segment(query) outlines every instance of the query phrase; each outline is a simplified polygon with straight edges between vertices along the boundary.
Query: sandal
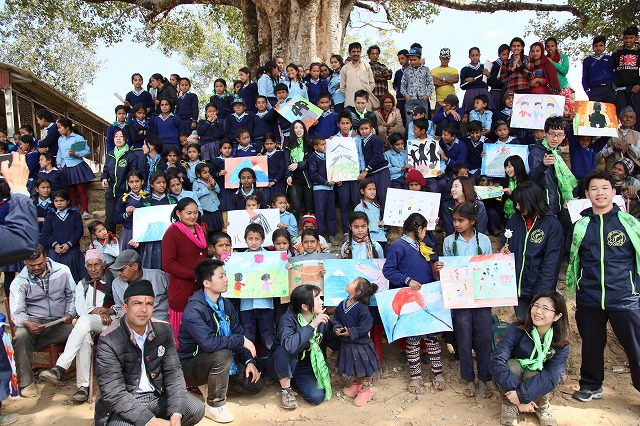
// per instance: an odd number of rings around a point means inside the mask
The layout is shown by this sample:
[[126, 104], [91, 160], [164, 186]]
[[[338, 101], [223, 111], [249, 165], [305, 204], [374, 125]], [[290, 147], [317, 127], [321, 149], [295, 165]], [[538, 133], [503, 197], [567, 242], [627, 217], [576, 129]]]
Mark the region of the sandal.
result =
[[479, 393], [481, 397], [486, 398], [491, 398], [492, 396], [492, 389], [488, 386], [486, 382], [480, 381], [479, 382]]
[[444, 390], [445, 388], [445, 381], [443, 376], [441, 375], [443, 374], [439, 374], [434, 377], [433, 382], [434, 387], [438, 390]]
[[475, 382], [471, 381], [469, 381], [465, 387], [463, 391], [464, 396], [471, 398], [476, 396], [476, 389]]
[[421, 394], [420, 385], [421, 380], [419, 379], [411, 379], [409, 382], [407, 391], [412, 394]]

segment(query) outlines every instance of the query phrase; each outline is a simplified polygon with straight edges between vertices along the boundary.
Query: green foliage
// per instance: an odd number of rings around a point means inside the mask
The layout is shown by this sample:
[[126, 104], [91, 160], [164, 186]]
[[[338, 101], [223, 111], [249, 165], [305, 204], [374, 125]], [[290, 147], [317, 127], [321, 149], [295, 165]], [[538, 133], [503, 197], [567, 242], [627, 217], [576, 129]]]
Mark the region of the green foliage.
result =
[[439, 8], [436, 6], [426, 1], [418, 2], [413, 1], [391, 0], [387, 0], [385, 3], [390, 21], [400, 32], [404, 32], [411, 21], [422, 20], [426, 25], [430, 24], [435, 16], [439, 14]]
[[570, 0], [570, 4], [574, 5], [585, 14], [587, 20], [581, 20], [577, 18], [571, 18], [566, 21], [562, 22], [547, 13], [538, 13], [536, 19], [531, 21], [527, 33], [536, 35], [543, 40], [550, 36], [556, 37], [560, 44], [559, 48], [562, 52], [567, 54], [575, 60], [581, 60], [592, 51], [591, 47], [593, 37], [600, 35], [607, 37], [607, 48], [609, 52], [616, 50], [622, 43], [622, 33], [628, 26], [637, 24], [637, 17], [640, 13], [640, 2], [636, 1], [618, 0]]

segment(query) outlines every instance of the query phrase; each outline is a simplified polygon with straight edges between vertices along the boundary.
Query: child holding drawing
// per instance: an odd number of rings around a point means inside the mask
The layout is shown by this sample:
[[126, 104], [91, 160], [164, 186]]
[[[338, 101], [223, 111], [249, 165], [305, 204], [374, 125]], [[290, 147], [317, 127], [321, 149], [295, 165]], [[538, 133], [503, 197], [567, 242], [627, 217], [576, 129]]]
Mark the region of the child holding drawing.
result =
[[316, 220], [319, 234], [326, 237], [328, 232], [328, 238], [334, 245], [337, 244], [335, 224], [336, 220], [335, 195], [333, 190], [334, 186], [340, 186], [341, 182], [328, 179], [327, 173], [326, 152], [327, 148], [326, 141], [322, 136], [317, 136], [312, 139], [312, 143], [314, 150], [308, 157], [308, 161], [309, 177], [311, 181], [313, 192]]
[[[396, 288], [409, 287], [414, 290], [420, 290], [421, 285], [435, 281], [439, 270], [442, 266], [442, 262], [433, 262], [430, 255], [435, 251], [422, 242], [427, 231], [428, 221], [418, 213], [413, 213], [405, 221], [403, 227], [403, 236], [390, 245], [383, 269], [383, 274], [389, 281], [390, 288]], [[416, 394], [421, 393], [420, 386], [422, 382], [420, 358], [419, 354], [420, 340], [426, 340], [433, 377], [433, 384], [436, 389], [441, 390], [445, 389], [445, 381], [442, 375], [441, 347], [435, 334], [425, 336], [415, 336], [406, 338], [406, 351], [410, 377], [408, 392]]]
[[365, 177], [360, 183], [361, 202], [355, 207], [354, 212], [363, 212], [369, 217], [369, 232], [374, 241], [376, 242], [384, 249], [387, 244], [387, 238], [383, 228], [385, 223], [382, 220], [382, 210], [380, 205], [375, 201], [377, 192], [376, 183], [371, 179]]
[[391, 133], [388, 138], [388, 142], [391, 149], [385, 151], [384, 155], [389, 165], [390, 177], [390, 188], [407, 189], [405, 183], [405, 175], [408, 170], [412, 168], [410, 164], [408, 164], [408, 155], [403, 137], [400, 133]]
[[[493, 394], [487, 383], [492, 379], [489, 373], [489, 363], [492, 347], [492, 316], [490, 307], [483, 308], [473, 308], [455, 309], [452, 316], [455, 333], [459, 351], [461, 376], [467, 383], [462, 394], [468, 397], [476, 396], [475, 376], [474, 372], [472, 350], [475, 349], [478, 374], [478, 392], [484, 398], [490, 398]], [[492, 253], [491, 242], [487, 236], [477, 231], [477, 213], [473, 203], [463, 202], [455, 207], [453, 214], [455, 233], [446, 237], [443, 244], [443, 251], [445, 256], [472, 256]], [[442, 266], [439, 261], [435, 269], [440, 270]]]

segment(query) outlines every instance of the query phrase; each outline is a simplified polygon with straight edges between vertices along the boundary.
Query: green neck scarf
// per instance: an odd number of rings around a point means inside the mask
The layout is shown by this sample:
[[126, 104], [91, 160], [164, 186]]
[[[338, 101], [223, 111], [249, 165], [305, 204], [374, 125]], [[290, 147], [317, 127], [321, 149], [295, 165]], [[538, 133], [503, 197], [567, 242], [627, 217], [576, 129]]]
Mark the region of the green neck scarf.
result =
[[303, 144], [304, 143], [303, 138], [297, 138], [297, 144], [295, 147], [291, 148], [290, 152], [291, 162], [299, 162], [303, 161], [304, 157], [304, 153]]
[[368, 111], [365, 109], [361, 114], [355, 107], [353, 110], [360, 120], [364, 119]]
[[[568, 295], [574, 296], [578, 288], [578, 280], [581, 275], [581, 264], [579, 256], [579, 249], [581, 245], [591, 218], [590, 216], [584, 216], [575, 223], [571, 243], [566, 281], [566, 291]], [[620, 209], [617, 213], [618, 218], [630, 240], [635, 250], [636, 266], [636, 271], [640, 271], [640, 224], [636, 218]], [[605, 308], [605, 292], [602, 290], [601, 302], [601, 306], [604, 311]], [[601, 244], [606, 243], [601, 240]]]
[[549, 145], [545, 138], [542, 142], [542, 144], [554, 157], [556, 161], [554, 165], [555, 174], [557, 179], [562, 202], [566, 202], [574, 199], [573, 192], [574, 189], [577, 185], [577, 181], [562, 157], [557, 151], [549, 146]]
[[[310, 358], [313, 371], [317, 381], [317, 385], [319, 389], [325, 389], [325, 400], [329, 400], [332, 395], [332, 391], [329, 370], [327, 366], [321, 349], [319, 344], [322, 337], [322, 335], [317, 333], [317, 330], [314, 329], [313, 337], [310, 340]], [[298, 315], [298, 322], [303, 327], [309, 324], [300, 312]], [[305, 352], [302, 359], [306, 356]]]
[[[513, 202], [511, 198], [507, 198], [505, 202], [504, 208], [505, 216], [508, 220], [512, 217], [515, 212], [515, 207]], [[517, 187], [517, 183], [513, 178], [509, 178], [508, 182], [508, 186], [511, 190], [511, 194], [512, 194], [514, 189]]]
[[553, 328], [551, 328], [545, 333], [543, 343], [541, 340], [537, 328], [534, 326], [529, 336], [533, 340], [534, 348], [529, 359], [517, 359], [523, 369], [526, 369], [532, 371], [541, 371], [543, 368], [543, 363], [546, 355], [550, 349], [553, 337]]
[[120, 159], [125, 153], [129, 151], [129, 147], [128, 144], [125, 144], [124, 146], [120, 148], [116, 146], [114, 148], [114, 155], [116, 160], [116, 164], [118, 163]]

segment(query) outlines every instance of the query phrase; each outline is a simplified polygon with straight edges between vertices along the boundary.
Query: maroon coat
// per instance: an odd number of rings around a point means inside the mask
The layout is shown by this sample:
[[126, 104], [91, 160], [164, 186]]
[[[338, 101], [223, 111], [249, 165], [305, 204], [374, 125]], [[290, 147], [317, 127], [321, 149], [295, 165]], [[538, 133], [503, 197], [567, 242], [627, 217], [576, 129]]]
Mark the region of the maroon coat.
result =
[[168, 300], [170, 309], [179, 312], [183, 312], [188, 300], [199, 288], [195, 281], [194, 270], [195, 266], [202, 260], [208, 258], [208, 253], [207, 248], [201, 249], [194, 244], [180, 229], [173, 225], [168, 228], [162, 240], [162, 260], [163, 270], [170, 275], [170, 280], [168, 290]]

